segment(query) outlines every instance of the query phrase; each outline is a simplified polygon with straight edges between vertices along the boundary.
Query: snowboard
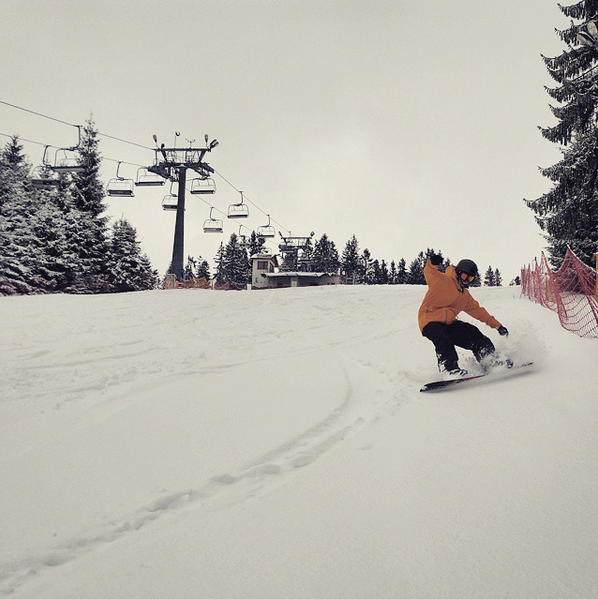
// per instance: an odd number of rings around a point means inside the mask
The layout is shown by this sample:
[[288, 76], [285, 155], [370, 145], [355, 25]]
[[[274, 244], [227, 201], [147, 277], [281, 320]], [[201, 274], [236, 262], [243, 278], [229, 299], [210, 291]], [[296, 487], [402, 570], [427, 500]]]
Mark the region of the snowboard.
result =
[[463, 384], [480, 379], [488, 377], [502, 379], [516, 373], [525, 368], [532, 366], [534, 362], [529, 362], [516, 365], [509, 369], [503, 369], [499, 371], [495, 370], [482, 374], [473, 375], [465, 377], [447, 380], [440, 380], [427, 383], [420, 390], [420, 392], [429, 392], [446, 390], [452, 388], [457, 385]]

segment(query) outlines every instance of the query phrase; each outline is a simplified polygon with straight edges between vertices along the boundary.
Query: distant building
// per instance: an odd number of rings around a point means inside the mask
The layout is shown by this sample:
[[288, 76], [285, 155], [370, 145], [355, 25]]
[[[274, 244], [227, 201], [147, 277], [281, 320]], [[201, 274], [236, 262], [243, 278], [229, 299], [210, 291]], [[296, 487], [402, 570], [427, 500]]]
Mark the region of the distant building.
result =
[[340, 275], [333, 273], [299, 272], [281, 272], [277, 271], [278, 265], [278, 261], [277, 257], [270, 254], [255, 254], [251, 257], [252, 265], [252, 277], [251, 284], [253, 289], [266, 289], [289, 288], [314, 286], [335, 285], [340, 283]]
[[277, 257], [270, 254], [263, 253], [251, 256], [252, 268], [251, 285], [253, 289], [263, 289], [269, 287], [269, 282], [266, 275], [273, 273], [278, 266], [278, 261]]
[[336, 285], [340, 283], [340, 275], [328, 273], [304, 272], [274, 272], [266, 274], [269, 284], [269, 288], [285, 288], [321, 286], [330, 285]]

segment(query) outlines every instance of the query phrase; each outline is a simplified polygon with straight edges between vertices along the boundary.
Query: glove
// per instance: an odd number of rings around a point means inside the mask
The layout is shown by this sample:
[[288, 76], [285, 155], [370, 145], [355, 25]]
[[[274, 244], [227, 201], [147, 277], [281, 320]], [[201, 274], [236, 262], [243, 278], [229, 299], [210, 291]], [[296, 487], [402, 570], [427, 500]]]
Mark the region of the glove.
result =
[[442, 261], [442, 257], [441, 256], [436, 254], [432, 254], [429, 259], [431, 263], [431, 264], [436, 266], [440, 265]]
[[502, 325], [500, 325], [497, 330], [500, 335], [503, 336], [508, 336], [509, 332], [508, 332], [507, 328]]

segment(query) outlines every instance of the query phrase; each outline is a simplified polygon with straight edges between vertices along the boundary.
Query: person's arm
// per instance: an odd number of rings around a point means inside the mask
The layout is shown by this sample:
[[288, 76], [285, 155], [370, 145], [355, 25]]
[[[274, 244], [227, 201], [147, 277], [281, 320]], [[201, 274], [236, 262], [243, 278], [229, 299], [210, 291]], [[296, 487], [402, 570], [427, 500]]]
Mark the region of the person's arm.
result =
[[440, 277], [443, 274], [438, 270], [438, 266], [442, 263], [442, 257], [438, 255], [434, 254], [428, 259], [424, 268], [424, 276], [427, 284], [430, 285], [431, 281]]
[[495, 329], [502, 327], [501, 323], [494, 317], [490, 314], [470, 295], [467, 303], [464, 309], [465, 312], [474, 318], [482, 322]]

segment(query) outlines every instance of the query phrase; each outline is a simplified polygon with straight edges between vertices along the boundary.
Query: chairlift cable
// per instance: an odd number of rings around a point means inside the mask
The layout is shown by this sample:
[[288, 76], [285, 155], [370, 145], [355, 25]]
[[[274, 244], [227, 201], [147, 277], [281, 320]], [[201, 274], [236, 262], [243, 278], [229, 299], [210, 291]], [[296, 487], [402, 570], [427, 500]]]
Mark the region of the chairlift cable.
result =
[[[81, 127], [81, 125], [74, 124], [48, 115], [35, 111], [1, 100], [0, 103], [13, 108], [62, 124], [73, 127]], [[113, 136], [97, 131], [98, 135], [117, 141], [152, 151], [155, 149], [153, 148], [114, 136]]]
[[[36, 141], [23, 138], [17, 135], [19, 141], [24, 141], [22, 142], [30, 143], [42, 146], [44, 147], [48, 145], [41, 142]], [[15, 136], [11, 135], [0, 132], [0, 135], [11, 139]]]
[[[1, 100], [0, 101], [1, 104], [62, 124], [80, 129], [81, 125], [74, 124], [54, 117]], [[135, 146], [147, 150], [154, 151], [154, 148], [140, 144], [114, 136], [103, 133], [97, 130], [98, 135], [123, 143]], [[286, 231], [290, 234], [290, 231], [276, 220], [272, 218], [270, 214], [265, 211], [248, 197], [244, 196], [245, 200], [256, 208], [265, 215], [269, 216], [270, 220]], [[238, 192], [241, 191], [219, 172], [215, 170], [213, 171], [234, 189]], [[102, 159], [117, 162], [121, 162], [129, 165], [142, 167], [142, 165], [135, 164], [106, 157]], [[55, 147], [51, 145], [24, 139], [25, 138], [18, 138], [30, 143], [34, 143], [42, 146]], [[206, 204], [211, 205], [201, 198]], [[216, 208], [220, 212], [226, 216], [224, 213]]]
[[10, 107], [44, 118], [66, 125], [74, 127], [79, 126], [62, 120], [25, 108], [0, 100], [0, 104], [3, 104]]
[[[258, 205], [250, 199], [244, 194], [243, 196], [246, 201], [252, 205], [265, 215], [270, 217], [272, 222], [276, 223], [280, 228], [286, 230], [290, 235], [290, 231], [280, 223], [274, 219], [265, 211]], [[241, 191], [217, 170], [215, 168], [213, 172], [221, 178], [236, 191], [240, 193]]]
[[[41, 142], [24, 138], [18, 135], [17, 136], [18, 140], [22, 142], [29, 143], [37, 145], [44, 147], [49, 147], [54, 148], [58, 146], [52, 144], [48, 144]], [[102, 160], [125, 164], [126, 165], [138, 167], [143, 167], [144, 165], [139, 164], [113, 158], [102, 156]], [[15, 135], [11, 135], [1, 132], [0, 131], [0, 136], [6, 137], [12, 139]]]

